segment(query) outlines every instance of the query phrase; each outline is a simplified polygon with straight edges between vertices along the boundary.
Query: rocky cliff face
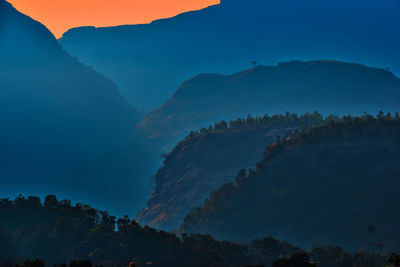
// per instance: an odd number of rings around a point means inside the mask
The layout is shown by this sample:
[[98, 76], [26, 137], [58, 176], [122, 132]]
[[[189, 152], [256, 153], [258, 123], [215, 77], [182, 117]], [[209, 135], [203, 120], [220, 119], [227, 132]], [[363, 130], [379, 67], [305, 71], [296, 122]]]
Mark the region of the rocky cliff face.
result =
[[212, 191], [227, 183], [232, 182], [240, 169], [254, 167], [256, 162], [261, 159], [266, 146], [274, 142], [277, 135], [281, 135], [292, 128], [288, 126], [274, 127], [259, 126], [240, 129], [230, 129], [220, 130], [190, 138], [179, 143], [166, 157], [164, 164], [156, 174], [156, 186], [146, 208], [139, 213], [137, 220], [142, 224], [146, 224], [159, 229], [170, 230], [177, 229], [185, 215], [193, 208], [201, 206]]

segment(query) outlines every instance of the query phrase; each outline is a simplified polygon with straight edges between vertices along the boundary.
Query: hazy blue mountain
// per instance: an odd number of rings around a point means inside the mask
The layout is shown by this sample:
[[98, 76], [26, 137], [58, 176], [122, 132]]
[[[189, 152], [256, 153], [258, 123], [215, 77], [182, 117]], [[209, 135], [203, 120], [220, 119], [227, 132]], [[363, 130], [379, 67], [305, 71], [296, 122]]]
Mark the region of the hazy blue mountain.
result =
[[376, 120], [371, 116], [355, 118], [346, 117], [340, 122], [334, 122], [318, 128], [302, 131], [270, 146], [266, 150], [263, 158], [248, 175], [239, 174], [234, 182], [225, 185], [213, 192], [201, 208], [195, 209], [186, 217], [181, 227], [181, 232], [209, 234], [220, 240], [250, 240], [258, 236], [270, 235], [303, 247], [308, 247], [318, 244], [336, 244], [353, 250], [370, 249], [382, 242], [384, 251], [400, 251], [400, 230], [398, 226], [399, 215], [397, 211], [400, 198], [398, 192], [400, 185], [399, 177], [400, 173], [400, 118], [397, 113], [394, 120], [390, 115], [380, 114]]
[[361, 114], [365, 112], [376, 114], [381, 110], [395, 112], [400, 105], [400, 80], [389, 71], [365, 66], [334, 61], [291, 61], [272, 66], [258, 66], [232, 75], [204, 74], [199, 75], [183, 83], [175, 92], [170, 99], [157, 109], [147, 114], [138, 126], [144, 129], [154, 138], [173, 140], [179, 139], [190, 131], [223, 119], [227, 120], [247, 116], [247, 114], [258, 115], [281, 113], [288, 111], [296, 113], [303, 113], [317, 110], [324, 114]]
[[345, 0], [331, 1], [307, 0], [303, 1], [291, 0], [224, 0], [222, 4], [197, 11], [185, 13], [169, 19], [159, 20], [147, 25], [137, 25], [102, 28], [86, 27], [74, 29], [67, 32], [59, 42], [71, 54], [79, 57], [83, 62], [92, 65], [117, 83], [123, 95], [135, 106], [148, 110], [155, 108], [171, 95], [174, 89], [183, 81], [199, 73], [233, 73], [250, 66], [250, 61], [255, 60], [268, 65], [292, 59], [307, 60], [326, 58], [349, 62], [354, 62], [384, 68], [390, 67], [394, 73], [400, 74], [400, 31], [400, 2], [396, 0]]
[[[145, 182], [135, 180], [131, 173], [125, 172], [125, 176], [119, 174], [121, 170], [111, 170], [116, 168], [110, 160], [105, 164], [99, 164], [97, 160], [114, 154], [113, 159], [121, 154], [114, 151], [123, 145], [124, 150], [132, 149], [131, 157], [139, 155], [142, 160], [129, 168], [145, 168], [146, 148], [131, 143], [140, 141], [139, 132], [134, 128], [141, 116], [123, 98], [112, 81], [73, 58], [64, 51], [53, 36], [43, 25], [20, 13], [4, 0], [0, 0], [0, 172], [0, 191], [2, 195], [13, 195], [19, 193], [27, 193], [44, 194], [54, 192], [62, 195], [67, 194], [75, 200], [83, 200], [90, 203], [100, 198], [98, 193], [103, 192], [101, 206], [111, 208], [119, 199], [128, 198], [133, 201], [128, 207], [136, 205], [132, 197], [144, 192]], [[131, 195], [127, 188], [137, 192]], [[128, 190], [116, 193], [120, 188]]]

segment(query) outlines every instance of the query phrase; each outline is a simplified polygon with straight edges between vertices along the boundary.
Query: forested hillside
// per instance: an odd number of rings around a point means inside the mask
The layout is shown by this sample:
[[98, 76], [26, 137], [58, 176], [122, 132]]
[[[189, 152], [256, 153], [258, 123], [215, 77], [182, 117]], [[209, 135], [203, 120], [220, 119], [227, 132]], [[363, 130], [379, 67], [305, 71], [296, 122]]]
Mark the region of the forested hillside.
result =
[[237, 240], [249, 240], [261, 236], [272, 236], [305, 247], [320, 243], [337, 244], [349, 249], [371, 248], [375, 246], [387, 251], [400, 249], [400, 234], [398, 226], [399, 217], [397, 205], [400, 201], [398, 191], [400, 187], [400, 118], [398, 114], [394, 115], [380, 113], [377, 118], [367, 115], [360, 117], [346, 116], [339, 121], [333, 121], [324, 126], [313, 128], [305, 128], [300, 132], [294, 133], [270, 146], [265, 151], [264, 157], [248, 175], [240, 173], [234, 182], [226, 184], [212, 194], [202, 207], [194, 210], [186, 217], [179, 230], [185, 233], [195, 233], [210, 234], [218, 239]]
[[291, 131], [293, 132], [298, 128], [308, 126], [316, 126], [338, 118], [330, 115], [326, 120], [317, 112], [300, 115], [288, 113], [277, 115], [258, 117], [249, 116], [243, 120], [239, 118], [228, 122], [222, 121], [206, 128], [202, 128], [197, 132], [192, 132], [169, 153], [165, 157], [164, 163], [155, 176], [156, 186], [148, 202], [147, 207], [140, 212], [137, 218], [138, 222], [144, 225], [149, 225], [158, 229], [169, 230], [176, 230], [191, 208], [201, 206], [212, 191], [229, 182], [233, 181], [236, 174], [242, 168], [254, 168], [256, 163], [261, 159], [266, 146], [275, 142], [278, 135], [283, 137]]

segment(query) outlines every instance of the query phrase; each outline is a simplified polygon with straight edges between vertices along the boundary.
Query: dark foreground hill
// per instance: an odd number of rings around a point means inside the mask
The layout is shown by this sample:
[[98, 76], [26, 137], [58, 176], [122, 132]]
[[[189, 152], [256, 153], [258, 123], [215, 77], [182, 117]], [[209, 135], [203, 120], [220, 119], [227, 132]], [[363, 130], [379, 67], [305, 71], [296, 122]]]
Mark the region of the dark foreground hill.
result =
[[[255, 240], [246, 245], [216, 241], [211, 236], [201, 235], [184, 236], [179, 238], [173, 234], [157, 231], [148, 227], [141, 227], [135, 222], [126, 217], [118, 219], [103, 211], [99, 211], [87, 205], [79, 204], [72, 206], [68, 200], [58, 201], [55, 196], [47, 196], [43, 204], [38, 197], [25, 198], [21, 196], [14, 200], [4, 199], [0, 200], [0, 266], [9, 266], [4, 263], [10, 259], [15, 262], [15, 266], [25, 258], [41, 258], [51, 267], [55, 263], [70, 262], [74, 260], [89, 260], [96, 264], [102, 264], [106, 267], [118, 267], [127, 266], [130, 261], [135, 260], [138, 266], [163, 266], [199, 266], [243, 266], [251, 264], [258, 264], [270, 267], [278, 258], [287, 257], [293, 254], [304, 253], [301, 249], [288, 243], [269, 238]], [[318, 262], [318, 266], [324, 267], [337, 266], [347, 267], [370, 266], [382, 266], [385, 262], [383, 257], [376, 253], [359, 252], [355, 253], [349, 253], [337, 247], [319, 247], [308, 252], [311, 259]], [[300, 256], [308, 261], [306, 256]]]
[[[54, 37], [43, 25], [20, 13], [4, 0], [0, 0], [0, 166], [0, 193], [11, 195], [20, 191], [42, 193], [55, 192], [79, 195], [78, 198], [92, 202], [100, 193], [112, 198], [116, 190], [126, 188], [127, 183], [126, 176], [110, 177], [104, 178], [101, 174], [105, 172], [104, 166], [112, 170], [112, 163], [104, 165], [93, 163], [98, 158], [103, 158], [106, 152], [120, 146], [127, 140], [140, 138], [134, 126], [140, 118], [139, 114], [122, 98], [116, 86], [112, 81], [86, 66], [65, 52]], [[136, 145], [134, 151], [141, 151], [138, 160], [145, 159], [145, 148]], [[81, 171], [88, 168], [87, 162], [94, 166], [95, 174]], [[114, 181], [104, 187], [105, 179]], [[131, 181], [135, 179], [129, 172]], [[145, 165], [142, 160], [138, 165]], [[133, 181], [138, 187], [142, 185]]]
[[176, 230], [191, 209], [202, 205], [211, 192], [225, 184], [233, 181], [238, 171], [243, 168], [254, 168], [256, 163], [262, 158], [265, 147], [275, 142], [278, 135], [283, 136], [292, 129], [306, 125], [317, 125], [325, 122], [319, 113], [302, 115], [288, 114], [267, 116], [254, 118], [250, 116], [245, 119], [239, 119], [228, 122], [222, 121], [207, 129], [203, 128], [198, 132], [192, 132], [186, 139], [182, 141], [166, 156], [164, 163], [155, 176], [156, 185], [152, 195], [148, 202], [147, 207], [140, 212], [137, 218], [138, 222], [144, 225], [149, 225], [157, 229], [170, 230]]
[[105, 28], [83, 27], [68, 31], [59, 42], [71, 54], [99, 70], [117, 83], [123, 95], [135, 106], [148, 110], [154, 109], [163, 103], [183, 81], [200, 73], [233, 73], [243, 69], [250, 65], [250, 61], [256, 60], [263, 64], [273, 65], [286, 60], [297, 59], [301, 60], [328, 59], [359, 63], [382, 68], [390, 67], [398, 76], [400, 72], [399, 55], [400, 36], [397, 31], [400, 24], [400, 4], [398, 0], [352, 0], [323, 1], [317, 0], [284, 0], [280, 1], [270, 0], [224, 0], [222, 4], [198, 11], [185, 13], [169, 19], [159, 20], [147, 25], [131, 25]]
[[369, 116], [361, 118], [345, 118], [345, 122], [333, 122], [325, 126], [304, 131], [282, 142], [269, 146], [263, 159], [257, 164], [257, 168], [248, 175], [237, 178], [235, 182], [227, 184], [211, 194], [203, 207], [194, 210], [186, 217], [181, 227], [181, 232], [210, 234], [218, 239], [231, 240], [250, 240], [257, 237], [268, 235], [305, 247], [320, 243], [338, 244], [349, 249], [359, 249], [363, 247], [379, 246], [387, 250], [400, 250], [399, 215], [398, 211], [400, 180], [400, 118], [393, 119], [380, 114], [376, 120]]
[[155, 138], [174, 140], [179, 139], [189, 131], [217, 121], [247, 116], [249, 113], [253, 115], [283, 113], [287, 111], [298, 113], [317, 110], [324, 114], [361, 114], [365, 112], [377, 114], [379, 110], [396, 111], [400, 104], [400, 80], [388, 71], [361, 65], [332, 61], [291, 61], [272, 66], [259, 66], [231, 75], [201, 74], [183, 83], [169, 99], [162, 106], [146, 115], [139, 126], [147, 131]]

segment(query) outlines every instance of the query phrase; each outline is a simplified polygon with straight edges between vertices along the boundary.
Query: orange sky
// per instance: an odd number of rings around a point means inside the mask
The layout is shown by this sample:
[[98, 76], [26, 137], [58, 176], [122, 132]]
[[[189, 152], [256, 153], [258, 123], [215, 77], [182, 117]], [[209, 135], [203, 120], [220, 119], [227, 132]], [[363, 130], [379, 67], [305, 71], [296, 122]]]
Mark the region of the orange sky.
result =
[[54, 34], [58, 39], [66, 31], [71, 28], [81, 26], [111, 26], [129, 24], [148, 23], [156, 19], [170, 17], [186, 11], [201, 9], [207, 6], [219, 3], [219, 0], [8, 0], [16, 8], [21, 12], [46, 25]]

